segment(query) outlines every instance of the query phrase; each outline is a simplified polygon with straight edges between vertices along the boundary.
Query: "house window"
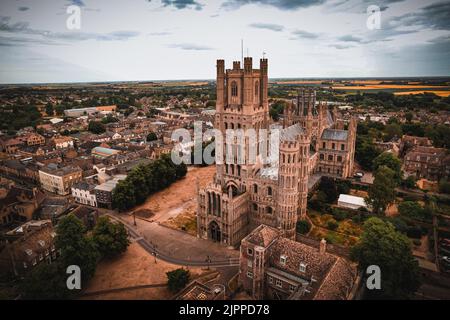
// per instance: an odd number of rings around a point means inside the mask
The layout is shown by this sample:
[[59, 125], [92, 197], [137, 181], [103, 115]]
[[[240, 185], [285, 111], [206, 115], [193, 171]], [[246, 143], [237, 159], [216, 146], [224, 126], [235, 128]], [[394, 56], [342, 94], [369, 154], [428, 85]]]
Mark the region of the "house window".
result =
[[335, 147], [335, 143], [332, 143], [332, 148], [334, 151]]
[[296, 288], [297, 287], [293, 285], [289, 285], [289, 290], [290, 292], [294, 292]]
[[342, 162], [342, 156], [338, 156], [337, 159], [338, 162]]
[[345, 145], [343, 144], [341, 144], [341, 150], [345, 150]]
[[257, 97], [259, 94], [259, 83], [260, 82], [256, 81], [255, 86], [255, 96]]
[[272, 196], [272, 189], [273, 188], [269, 187], [268, 186], [267, 191], [268, 196]]
[[258, 193], [258, 187], [255, 183], [253, 186], [253, 189], [254, 193]]
[[268, 278], [269, 283], [272, 284], [273, 284], [273, 278], [274, 277], [270, 276]]
[[324, 150], [326, 148], [326, 144], [327, 143], [323, 142], [322, 147]]
[[258, 209], [258, 205], [254, 203], [253, 206], [253, 211], [257, 211]]
[[247, 277], [249, 278], [253, 278], [253, 272], [249, 271], [247, 273]]
[[253, 256], [253, 249], [249, 248], [247, 249], [247, 253], [249, 256]]
[[306, 265], [302, 263], [300, 263], [299, 271], [303, 273], [307, 272], [306, 271]]
[[328, 157], [328, 161], [333, 161], [333, 155], [329, 155]]
[[238, 89], [236, 81], [233, 81], [231, 85], [231, 94], [233, 97], [237, 97], [238, 95]]
[[280, 258], [280, 264], [284, 266], [286, 264], [287, 256], [283, 255], [281, 255]]
[[267, 214], [272, 214], [273, 212], [273, 211], [272, 207], [267, 207], [266, 210]]
[[280, 288], [282, 288], [283, 287], [282, 282], [281, 280], [277, 279], [276, 280], [276, 286]]
[[324, 154], [320, 154], [320, 160], [324, 160]]

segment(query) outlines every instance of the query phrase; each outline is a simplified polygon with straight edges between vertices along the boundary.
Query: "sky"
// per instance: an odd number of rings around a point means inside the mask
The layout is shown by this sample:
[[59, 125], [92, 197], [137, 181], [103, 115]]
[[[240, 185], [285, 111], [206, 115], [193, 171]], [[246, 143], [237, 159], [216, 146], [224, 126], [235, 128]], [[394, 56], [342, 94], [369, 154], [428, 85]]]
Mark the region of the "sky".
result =
[[[231, 68], [233, 60], [241, 60], [241, 38], [244, 42], [244, 55], [253, 56], [255, 68], [263, 55], [269, 59], [269, 77], [276, 78], [450, 76], [450, 0], [192, 0], [0, 0], [0, 83], [31, 83], [200, 79], [215, 79], [215, 59], [225, 59], [227, 68]], [[377, 5], [380, 13], [368, 13], [369, 5]], [[79, 20], [67, 9], [79, 8]], [[79, 26], [67, 22], [80, 21]]]

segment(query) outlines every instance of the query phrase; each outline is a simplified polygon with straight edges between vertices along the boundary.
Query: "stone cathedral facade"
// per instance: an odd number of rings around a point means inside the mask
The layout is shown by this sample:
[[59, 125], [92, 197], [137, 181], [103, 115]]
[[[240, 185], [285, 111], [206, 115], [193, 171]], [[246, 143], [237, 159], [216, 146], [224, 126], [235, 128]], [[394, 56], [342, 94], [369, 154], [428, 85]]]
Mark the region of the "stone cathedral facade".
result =
[[[344, 131], [344, 122], [338, 118], [337, 110], [329, 110], [326, 104], [316, 102], [316, 96], [313, 90], [300, 90], [298, 97], [285, 108], [282, 124], [272, 124], [269, 117], [268, 88], [268, 59], [260, 59], [259, 69], [253, 69], [252, 57], [245, 57], [243, 69], [239, 61], [233, 62], [233, 68], [225, 70], [225, 60], [217, 60], [217, 96], [215, 120], [215, 129], [219, 130], [225, 138], [226, 131], [255, 129], [257, 133], [256, 143], [250, 139], [225, 141], [220, 147], [227, 156], [225, 162], [216, 164], [216, 173], [212, 182], [198, 192], [197, 231], [199, 237], [219, 242], [224, 245], [236, 247], [245, 236], [262, 224], [277, 228], [286, 238], [295, 239], [297, 220], [305, 217], [307, 208], [308, 180], [312, 174], [333, 176], [346, 178], [352, 174], [356, 133], [356, 119], [351, 119], [348, 124], [348, 129]], [[268, 148], [261, 147], [260, 129], [266, 129], [270, 133], [274, 129], [278, 129], [279, 148], [275, 163], [268, 164], [260, 160], [263, 153], [270, 158]], [[256, 161], [252, 161], [247, 151], [251, 146], [257, 149]], [[240, 150], [244, 150], [240, 161], [235, 161]]]

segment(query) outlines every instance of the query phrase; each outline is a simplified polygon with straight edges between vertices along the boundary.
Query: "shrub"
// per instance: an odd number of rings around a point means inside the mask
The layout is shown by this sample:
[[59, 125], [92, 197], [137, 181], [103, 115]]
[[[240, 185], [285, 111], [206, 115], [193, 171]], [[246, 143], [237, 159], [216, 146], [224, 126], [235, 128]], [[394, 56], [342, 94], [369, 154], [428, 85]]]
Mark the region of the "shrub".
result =
[[335, 230], [338, 228], [339, 224], [333, 219], [333, 220], [328, 221], [327, 226], [327, 228], [334, 231]]
[[309, 221], [305, 220], [298, 220], [296, 224], [296, 231], [301, 234], [306, 234], [310, 231], [311, 227], [311, 225]]
[[348, 215], [348, 213], [344, 210], [336, 208], [333, 208], [332, 210], [332, 214], [334, 218], [338, 221], [341, 221], [347, 219]]
[[166, 273], [168, 280], [167, 284], [170, 291], [175, 292], [177, 292], [186, 286], [189, 281], [190, 277], [190, 272], [187, 270], [180, 268]]

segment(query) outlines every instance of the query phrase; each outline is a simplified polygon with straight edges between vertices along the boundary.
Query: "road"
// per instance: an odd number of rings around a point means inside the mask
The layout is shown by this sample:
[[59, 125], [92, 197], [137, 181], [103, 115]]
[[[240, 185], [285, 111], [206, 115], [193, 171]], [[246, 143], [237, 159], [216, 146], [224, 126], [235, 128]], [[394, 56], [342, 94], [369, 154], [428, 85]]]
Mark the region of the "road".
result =
[[106, 213], [112, 219], [123, 223], [127, 229], [133, 241], [135, 241], [150, 254], [164, 261], [175, 264], [184, 266], [207, 267], [227, 267], [239, 265], [239, 251], [232, 249], [227, 249], [219, 244], [197, 238], [183, 232], [162, 226], [155, 222], [150, 222], [137, 219], [137, 226], [133, 226], [132, 217], [120, 216], [118, 214]]

